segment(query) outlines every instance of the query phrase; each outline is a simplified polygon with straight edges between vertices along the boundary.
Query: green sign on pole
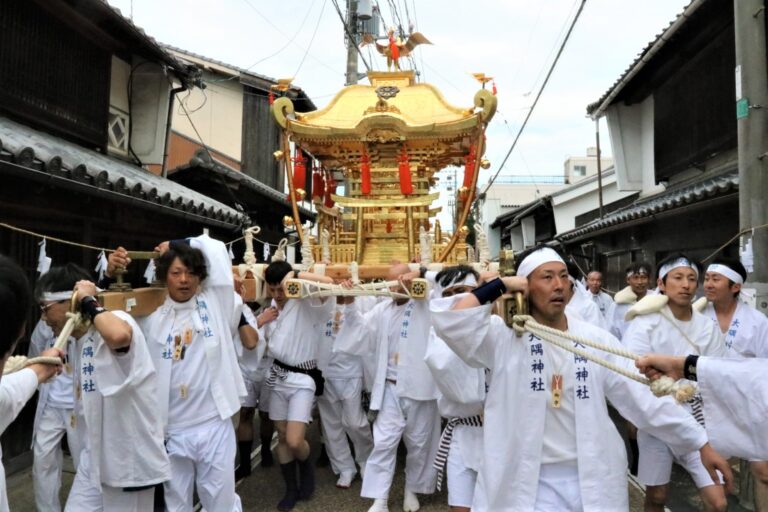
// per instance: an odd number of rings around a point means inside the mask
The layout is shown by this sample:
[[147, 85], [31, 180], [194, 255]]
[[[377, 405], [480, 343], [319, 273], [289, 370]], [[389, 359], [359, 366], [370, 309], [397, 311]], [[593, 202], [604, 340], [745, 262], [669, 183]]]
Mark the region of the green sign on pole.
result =
[[749, 102], [747, 98], [742, 98], [737, 101], [736, 106], [736, 113], [737, 119], [743, 119], [748, 117], [749, 113]]

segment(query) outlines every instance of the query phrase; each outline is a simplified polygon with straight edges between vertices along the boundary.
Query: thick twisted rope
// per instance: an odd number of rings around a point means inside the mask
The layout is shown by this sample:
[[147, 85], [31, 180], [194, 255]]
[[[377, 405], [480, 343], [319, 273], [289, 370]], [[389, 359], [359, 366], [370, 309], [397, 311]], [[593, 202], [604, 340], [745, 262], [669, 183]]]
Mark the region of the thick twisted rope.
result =
[[630, 351], [614, 346], [596, 342], [583, 337], [546, 326], [536, 322], [530, 315], [515, 315], [513, 319], [514, 323], [513, 329], [519, 336], [527, 331], [544, 340], [623, 376], [649, 386], [656, 397], [672, 395], [678, 403], [688, 402], [694, 395], [697, 389], [689, 383], [680, 383], [669, 377], [665, 376], [653, 381], [599, 357], [587, 351], [571, 345], [567, 340], [637, 362], [639, 356]]
[[[49, 364], [58, 365], [62, 363], [61, 358], [55, 357], [43, 356], [31, 358], [21, 355], [9, 357], [3, 369], [3, 375], [10, 374], [21, 370], [33, 364]], [[82, 315], [78, 312], [67, 312], [66, 315], [68, 319], [65, 325], [53, 346], [53, 347], [62, 351], [66, 351], [66, 346], [70, 336], [75, 329], [88, 323], [83, 321]]]

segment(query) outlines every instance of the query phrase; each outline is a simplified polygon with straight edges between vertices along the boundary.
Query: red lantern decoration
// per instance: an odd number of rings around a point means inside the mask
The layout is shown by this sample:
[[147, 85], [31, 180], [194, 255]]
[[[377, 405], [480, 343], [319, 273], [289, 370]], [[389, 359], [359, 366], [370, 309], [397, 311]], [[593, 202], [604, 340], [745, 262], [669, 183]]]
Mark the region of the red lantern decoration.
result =
[[409, 157], [405, 148], [403, 148], [399, 157], [398, 156], [399, 166], [399, 176], [401, 193], [404, 195], [411, 195], [413, 191], [410, 169]]
[[295, 155], [293, 159], [294, 164], [293, 167], [293, 185], [295, 196], [297, 201], [303, 200], [306, 194], [306, 158], [304, 158], [302, 151], [297, 147], [295, 151]]
[[336, 193], [337, 184], [330, 172], [327, 172], [326, 177], [325, 198], [324, 203], [327, 208], [332, 208], [335, 203], [331, 196]]
[[492, 93], [495, 97], [497, 94], [497, 88], [494, 80], [492, 83]]
[[312, 180], [312, 199], [322, 199], [324, 195], [324, 190], [325, 186], [323, 178], [322, 171], [316, 167], [313, 169]]
[[391, 233], [392, 231], [392, 224], [391, 220], [388, 219], [386, 223], [386, 231], [387, 233]]
[[361, 171], [361, 193], [364, 195], [369, 195], [371, 191], [371, 177], [370, 158], [368, 154], [364, 151], [361, 156], [361, 163], [360, 167]]
[[472, 187], [472, 183], [474, 175], [476, 162], [476, 148], [474, 144], [470, 145], [468, 156], [465, 157], [465, 167], [463, 181], [463, 188], [468, 190]]
[[270, 89], [268, 93], [268, 101], [269, 105], [273, 105], [273, 104], [275, 100], [274, 92]]

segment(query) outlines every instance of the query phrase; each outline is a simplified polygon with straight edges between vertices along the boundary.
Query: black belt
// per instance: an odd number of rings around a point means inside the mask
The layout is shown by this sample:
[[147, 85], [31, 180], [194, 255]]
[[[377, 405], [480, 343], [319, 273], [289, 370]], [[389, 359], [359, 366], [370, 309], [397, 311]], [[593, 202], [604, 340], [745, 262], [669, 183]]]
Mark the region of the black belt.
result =
[[284, 371], [304, 374], [309, 376], [314, 381], [316, 389], [314, 395], [317, 396], [321, 396], [324, 391], [324, 378], [321, 370], [317, 368], [314, 360], [305, 366], [315, 366], [310, 368], [298, 366], [289, 365], [278, 360], [274, 359], [273, 361], [274, 365], [284, 370]]

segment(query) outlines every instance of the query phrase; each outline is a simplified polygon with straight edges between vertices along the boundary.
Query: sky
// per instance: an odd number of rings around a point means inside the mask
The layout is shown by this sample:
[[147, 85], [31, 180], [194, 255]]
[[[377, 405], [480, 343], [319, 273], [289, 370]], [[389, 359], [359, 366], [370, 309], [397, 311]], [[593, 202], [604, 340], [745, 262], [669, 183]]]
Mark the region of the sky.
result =
[[[484, 184], [499, 167], [539, 89], [581, 0], [378, 0], [385, 23], [392, 26], [394, 4], [407, 31], [408, 19], [432, 44], [419, 46], [414, 56], [421, 79], [438, 87], [450, 103], [462, 107], [472, 107], [473, 96], [481, 86], [469, 73], [481, 72], [494, 77], [498, 93], [498, 111], [487, 131], [490, 169], [482, 172], [478, 184]], [[304, 89], [320, 108], [345, 84], [346, 54], [342, 24], [331, 0], [107, 0], [158, 41], [275, 78], [294, 77], [294, 84]], [[649, 43], [682, 11], [689, 0], [588, 0], [548, 84], [501, 175], [562, 175], [564, 161], [570, 156], [586, 155], [586, 148], [595, 144], [595, 123], [586, 117], [586, 107], [603, 95]], [[386, 69], [386, 63], [374, 50], [364, 49], [364, 54], [374, 69]], [[601, 143], [604, 156], [611, 155], [606, 123], [601, 120]], [[343, 13], [347, 2], [338, 0]]]

